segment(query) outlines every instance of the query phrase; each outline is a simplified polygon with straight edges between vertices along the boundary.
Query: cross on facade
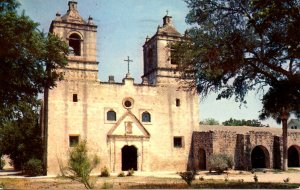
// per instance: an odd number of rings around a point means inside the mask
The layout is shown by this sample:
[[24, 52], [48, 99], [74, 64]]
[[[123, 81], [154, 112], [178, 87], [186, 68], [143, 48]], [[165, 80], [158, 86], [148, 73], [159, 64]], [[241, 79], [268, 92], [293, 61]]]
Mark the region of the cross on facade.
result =
[[130, 62], [133, 62], [133, 60], [130, 60], [129, 57], [129, 55], [127, 59], [128, 60], [123, 60], [127, 62], [128, 66], [128, 75], [130, 72]]

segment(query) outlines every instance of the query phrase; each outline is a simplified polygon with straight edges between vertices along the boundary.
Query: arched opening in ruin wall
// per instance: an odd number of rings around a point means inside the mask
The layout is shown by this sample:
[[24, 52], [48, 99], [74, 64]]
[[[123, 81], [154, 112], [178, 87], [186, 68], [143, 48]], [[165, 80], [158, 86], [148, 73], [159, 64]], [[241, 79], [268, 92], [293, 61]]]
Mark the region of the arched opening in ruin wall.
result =
[[288, 167], [300, 167], [300, 146], [297, 145], [293, 145], [288, 148]]
[[251, 152], [251, 164], [252, 168], [270, 168], [270, 157], [269, 152], [265, 146], [259, 145], [254, 147]]

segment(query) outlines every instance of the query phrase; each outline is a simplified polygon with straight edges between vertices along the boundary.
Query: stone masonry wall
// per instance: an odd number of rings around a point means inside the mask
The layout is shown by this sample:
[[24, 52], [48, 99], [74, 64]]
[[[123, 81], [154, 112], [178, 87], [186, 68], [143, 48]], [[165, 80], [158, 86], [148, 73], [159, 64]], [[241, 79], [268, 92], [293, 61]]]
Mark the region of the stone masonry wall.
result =
[[[269, 168], [280, 168], [282, 164], [282, 147], [281, 128], [258, 128], [242, 126], [238, 127], [224, 126], [200, 126], [201, 132], [194, 132], [192, 138], [191, 157], [193, 160], [194, 165], [189, 168], [198, 170], [200, 168], [199, 163], [204, 163], [199, 158], [199, 149], [204, 148], [206, 155], [206, 169], [210, 168], [208, 161], [209, 156], [214, 153], [221, 153], [230, 155], [233, 159], [235, 169], [243, 169], [248, 170], [252, 169], [251, 154], [255, 147], [259, 147], [264, 151], [266, 167]], [[288, 135], [288, 147], [295, 146], [298, 150], [300, 156], [300, 131], [293, 130], [289, 130]]]

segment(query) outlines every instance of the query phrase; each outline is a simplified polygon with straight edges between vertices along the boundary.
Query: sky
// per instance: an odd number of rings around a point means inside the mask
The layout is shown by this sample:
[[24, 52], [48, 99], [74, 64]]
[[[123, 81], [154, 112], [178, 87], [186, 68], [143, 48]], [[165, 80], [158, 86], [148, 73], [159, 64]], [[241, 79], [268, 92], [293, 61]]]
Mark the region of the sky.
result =
[[[99, 81], [107, 81], [109, 75], [114, 75], [117, 82], [121, 82], [127, 72], [127, 64], [123, 61], [129, 56], [133, 61], [130, 67], [131, 74], [134, 78], [136, 83], [141, 83], [141, 77], [143, 74], [143, 51], [142, 47], [147, 36], [152, 37], [155, 33], [159, 24], [162, 25], [162, 18], [167, 14], [173, 17], [173, 22], [178, 31], [182, 34], [189, 27], [185, 22], [185, 18], [189, 10], [186, 4], [183, 0], [77, 0], [77, 7], [81, 16], [86, 20], [90, 15], [97, 26], [97, 60], [99, 63]], [[200, 121], [209, 118], [213, 118], [219, 121], [220, 123], [231, 118], [240, 119], [258, 119], [259, 112], [263, 106], [260, 103], [261, 95], [256, 92], [251, 92], [246, 96], [247, 105], [241, 105], [232, 99], [226, 100], [216, 100], [216, 94], [211, 94], [205, 99], [200, 99]], [[68, 0], [18, 0], [21, 4], [20, 11], [24, 10], [26, 15], [36, 22], [40, 24], [39, 29], [45, 32], [49, 32], [49, 27], [57, 12], [64, 15], [68, 9]], [[269, 119], [261, 123], [268, 124], [272, 127], [279, 127], [273, 119]]]

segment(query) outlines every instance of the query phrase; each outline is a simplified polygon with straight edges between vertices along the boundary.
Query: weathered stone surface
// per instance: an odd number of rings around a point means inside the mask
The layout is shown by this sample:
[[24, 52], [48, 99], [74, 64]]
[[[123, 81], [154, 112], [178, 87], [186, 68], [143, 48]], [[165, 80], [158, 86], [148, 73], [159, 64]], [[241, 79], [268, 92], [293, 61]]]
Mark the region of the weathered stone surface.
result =
[[[69, 66], [64, 70], [65, 76], [64, 80], [58, 83], [57, 87], [50, 90], [47, 99], [48, 104], [47, 121], [45, 125], [47, 139], [46, 144], [47, 150], [46, 155], [48, 175], [55, 175], [59, 173], [59, 166], [58, 161], [65, 163], [70, 146], [69, 141], [69, 136], [78, 136], [81, 140], [86, 139], [91, 153], [97, 154], [101, 159], [101, 164], [94, 172], [99, 172], [102, 167], [107, 166], [111, 171], [120, 172], [122, 167], [122, 148], [126, 145], [137, 147], [137, 171], [156, 171], [161, 170], [182, 171], [186, 169], [187, 165], [192, 132], [198, 129], [199, 116], [198, 105], [198, 96], [194, 93], [181, 90], [178, 80], [178, 73], [173, 72], [176, 66], [171, 64], [169, 58], [168, 40], [172, 38], [167, 35], [153, 39], [157, 45], [154, 52], [157, 58], [155, 68], [158, 72], [152, 73], [155, 78], [154, 83], [148, 75], [143, 79], [151, 83], [135, 84], [128, 72], [122, 83], [117, 83], [112, 80], [108, 82], [101, 82], [97, 80], [98, 70], [96, 59], [96, 26], [80, 22], [73, 22], [67, 19], [68, 14], [62, 19], [57, 19], [52, 22], [50, 31], [58, 35], [68, 42], [70, 35], [75, 34], [80, 37], [80, 55], [72, 55], [68, 56]], [[107, 121], [107, 111], [114, 111], [116, 115], [116, 121]], [[142, 112], [150, 112], [151, 122], [142, 122]], [[181, 147], [174, 147], [174, 137], [182, 137]], [[129, 109], [124, 106], [126, 100], [130, 100], [132, 105]], [[72, 11], [77, 14], [76, 6], [71, 6]], [[165, 70], [158, 69], [159, 66], [163, 66]]]
[[[198, 170], [201, 166], [198, 164], [202, 162], [199, 157], [199, 148], [204, 148], [206, 155], [206, 169], [210, 168], [207, 157], [214, 153], [221, 153], [229, 155], [233, 158], [235, 169], [245, 169], [247, 170], [252, 169], [252, 155], [254, 147], [259, 147], [264, 151], [266, 168], [280, 168], [282, 164], [282, 128], [265, 128], [241, 126], [200, 126], [200, 132], [195, 132], [193, 133], [191, 153], [195, 163], [191, 169], [195, 169]], [[288, 135], [288, 148], [294, 146], [299, 149], [300, 141], [300, 132], [296, 130], [289, 130]], [[300, 156], [300, 151], [297, 152]]]

